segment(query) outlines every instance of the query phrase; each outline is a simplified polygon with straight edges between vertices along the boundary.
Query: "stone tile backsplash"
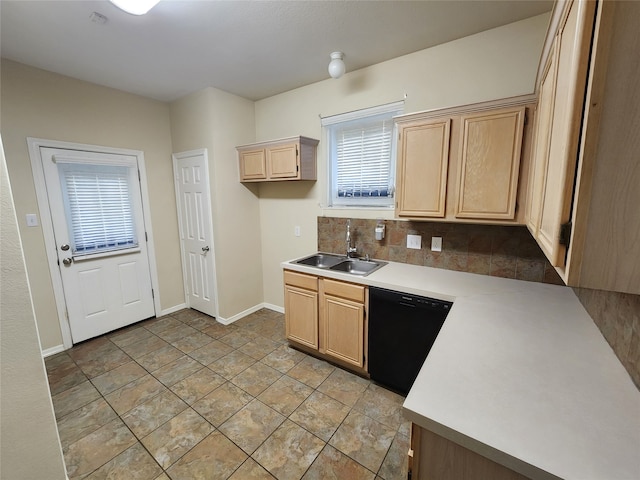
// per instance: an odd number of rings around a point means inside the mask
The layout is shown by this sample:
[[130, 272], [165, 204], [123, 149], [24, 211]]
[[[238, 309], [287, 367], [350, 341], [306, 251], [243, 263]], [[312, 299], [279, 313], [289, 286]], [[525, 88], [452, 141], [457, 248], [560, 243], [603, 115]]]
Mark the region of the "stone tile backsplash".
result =
[[[386, 232], [383, 241], [375, 241], [374, 230], [377, 221], [370, 219], [351, 219], [352, 240], [360, 257], [369, 254], [371, 258], [495, 276], [547, 283], [562, 284], [561, 280], [525, 227], [519, 226], [507, 226], [458, 224], [435, 222], [420, 222], [385, 220]], [[330, 253], [346, 253], [346, 218], [318, 217], [318, 250]], [[422, 235], [422, 246], [420, 250], [406, 248], [406, 238], [408, 234]], [[442, 237], [442, 252], [432, 252], [430, 248], [432, 235]]]
[[[351, 222], [352, 237], [359, 256], [369, 254], [371, 258], [516, 279], [563, 285], [562, 281], [525, 227], [384, 220], [386, 228], [385, 239], [377, 242], [374, 237], [375, 220], [353, 218]], [[616, 354], [640, 390], [640, 296], [608, 291], [574, 288], [575, 293]], [[318, 217], [318, 251], [344, 254], [346, 250], [346, 218]], [[419, 251], [405, 247], [407, 234], [422, 235], [422, 247]], [[430, 248], [432, 235], [442, 237], [442, 252], [432, 252]]]
[[606, 339], [631, 377], [636, 386], [640, 389], [640, 295], [581, 288], [574, 288], [575, 293]]

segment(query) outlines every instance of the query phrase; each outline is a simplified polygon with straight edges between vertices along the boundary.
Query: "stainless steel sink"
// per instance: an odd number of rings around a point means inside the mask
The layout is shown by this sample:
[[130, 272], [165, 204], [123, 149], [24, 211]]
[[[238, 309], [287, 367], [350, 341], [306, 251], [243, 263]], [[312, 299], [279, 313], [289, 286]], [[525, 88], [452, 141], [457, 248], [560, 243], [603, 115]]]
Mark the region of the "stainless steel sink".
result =
[[330, 270], [345, 272], [355, 275], [365, 276], [387, 264], [386, 262], [374, 261], [370, 261], [358, 259], [349, 259], [330, 267]]
[[344, 255], [340, 255], [323, 253], [318, 253], [296, 261], [294, 263], [318, 268], [328, 270], [338, 271], [354, 275], [365, 276], [387, 264], [388, 263], [375, 260], [366, 260], [362, 259], [348, 258]]
[[297, 261], [294, 263], [311, 266], [319, 268], [329, 268], [344, 261], [346, 258], [346, 256], [322, 253], [316, 254]]

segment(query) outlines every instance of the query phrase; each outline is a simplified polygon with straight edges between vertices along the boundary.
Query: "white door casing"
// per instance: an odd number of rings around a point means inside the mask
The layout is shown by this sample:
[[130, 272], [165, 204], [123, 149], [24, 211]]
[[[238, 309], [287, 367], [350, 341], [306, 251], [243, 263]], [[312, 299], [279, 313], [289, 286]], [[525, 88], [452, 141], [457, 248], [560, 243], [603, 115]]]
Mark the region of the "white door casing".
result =
[[213, 317], [218, 317], [218, 309], [212, 222], [207, 149], [201, 149], [173, 154], [175, 183], [181, 245], [181, 252], [186, 302], [189, 307]]
[[[64, 347], [68, 348], [73, 344], [153, 316], [160, 310], [159, 296], [152, 293], [152, 289], [157, 292], [157, 273], [154, 260], [151, 228], [149, 219], [143, 152], [28, 138], [41, 221], [63, 338]], [[61, 166], [70, 164], [119, 166], [124, 167], [130, 176], [131, 200], [137, 244], [125, 249], [83, 255], [65, 247], [73, 244], [67, 220], [68, 212], [63, 201], [63, 188], [59, 174]]]

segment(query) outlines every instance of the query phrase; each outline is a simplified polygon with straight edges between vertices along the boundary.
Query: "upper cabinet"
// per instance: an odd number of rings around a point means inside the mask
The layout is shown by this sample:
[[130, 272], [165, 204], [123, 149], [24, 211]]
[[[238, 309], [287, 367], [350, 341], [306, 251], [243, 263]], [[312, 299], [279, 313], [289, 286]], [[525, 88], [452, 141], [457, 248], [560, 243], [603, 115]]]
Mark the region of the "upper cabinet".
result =
[[637, 34], [640, 2], [566, 1], [556, 3], [538, 75], [537, 89], [539, 105], [535, 126], [533, 155], [525, 222], [542, 249], [567, 285], [640, 294], [640, 215], [636, 212], [640, 201], [640, 163], [637, 158], [640, 145], [640, 61], [628, 52], [640, 52], [640, 38]]
[[280, 181], [291, 180], [316, 180], [316, 148], [319, 140], [299, 136], [284, 139], [241, 146], [237, 147], [239, 163], [240, 182], [248, 182]]
[[525, 215], [516, 208], [525, 200], [525, 189], [518, 186], [527, 173], [521, 175], [522, 165], [528, 162], [528, 145], [525, 127], [527, 112], [534, 109], [534, 98], [529, 96], [407, 115], [396, 118], [399, 134], [396, 215], [400, 217], [483, 223], [523, 223]]

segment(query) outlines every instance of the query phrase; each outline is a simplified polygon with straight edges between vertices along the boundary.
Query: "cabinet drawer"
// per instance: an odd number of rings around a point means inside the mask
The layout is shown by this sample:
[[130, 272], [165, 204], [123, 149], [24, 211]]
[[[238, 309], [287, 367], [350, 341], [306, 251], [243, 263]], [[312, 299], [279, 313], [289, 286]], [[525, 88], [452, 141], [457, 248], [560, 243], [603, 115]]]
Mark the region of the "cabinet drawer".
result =
[[284, 284], [291, 285], [310, 290], [317, 291], [318, 289], [318, 278], [315, 276], [284, 270]]
[[365, 286], [352, 284], [328, 279], [323, 279], [324, 292], [325, 294], [340, 297], [362, 303], [365, 301]]

